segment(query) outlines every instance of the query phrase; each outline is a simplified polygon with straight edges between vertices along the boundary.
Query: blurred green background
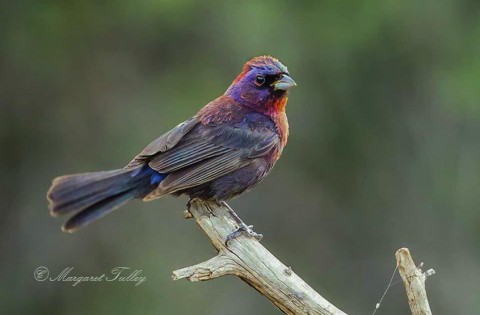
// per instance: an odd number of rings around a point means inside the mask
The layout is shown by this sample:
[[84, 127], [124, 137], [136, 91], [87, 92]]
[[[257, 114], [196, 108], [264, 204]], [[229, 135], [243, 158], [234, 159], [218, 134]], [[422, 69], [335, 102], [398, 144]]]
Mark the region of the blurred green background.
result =
[[[170, 279], [171, 271], [209, 258], [216, 252], [193, 222], [182, 219], [186, 198], [167, 198], [150, 203], [133, 202], [101, 221], [70, 236], [59, 231], [62, 220], [50, 218], [44, 197], [53, 177], [64, 174], [122, 167], [151, 140], [187, 118], [226, 89], [246, 60], [256, 55], [271, 54], [287, 65], [298, 86], [292, 92], [287, 109], [291, 133], [288, 146], [270, 176], [258, 188], [231, 203], [244, 220], [264, 235], [263, 244], [328, 299], [350, 314], [371, 314], [395, 266], [394, 252], [400, 247], [409, 246], [416, 261], [436, 269], [437, 274], [426, 282], [433, 314], [480, 314], [480, 142], [480, 1], [472, 1], [212, 1], [46, 1], [21, 0], [2, 2], [0, 13], [0, 139], [1, 143], [0, 314], [281, 314], [272, 304], [234, 276], [195, 284]], [[119, 265], [142, 270], [148, 281], [136, 287], [131, 283], [83, 283], [73, 287], [70, 283], [36, 282], [32, 272], [39, 266], [47, 266], [53, 275], [72, 265], [72, 275], [99, 275]], [[393, 286], [377, 314], [407, 314], [409, 310], [402, 284]]]

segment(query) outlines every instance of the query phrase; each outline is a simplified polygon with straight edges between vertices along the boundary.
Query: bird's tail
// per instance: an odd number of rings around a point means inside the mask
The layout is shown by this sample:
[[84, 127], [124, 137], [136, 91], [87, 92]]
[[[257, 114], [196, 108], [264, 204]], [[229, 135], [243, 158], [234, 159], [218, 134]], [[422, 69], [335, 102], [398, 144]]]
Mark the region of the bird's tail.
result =
[[62, 229], [67, 232], [72, 232], [102, 217], [123, 205], [132, 199], [143, 197], [155, 189], [160, 181], [164, 179], [165, 175], [156, 172], [147, 166], [143, 166], [135, 169], [123, 169], [108, 171], [68, 175], [55, 178], [47, 194], [51, 216], [58, 216], [66, 214], [77, 213], [63, 225]]

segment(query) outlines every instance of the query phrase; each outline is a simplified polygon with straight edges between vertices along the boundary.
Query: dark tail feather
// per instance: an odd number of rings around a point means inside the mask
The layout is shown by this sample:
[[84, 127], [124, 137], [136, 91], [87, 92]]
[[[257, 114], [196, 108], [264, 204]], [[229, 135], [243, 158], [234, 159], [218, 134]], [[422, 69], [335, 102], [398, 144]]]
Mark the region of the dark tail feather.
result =
[[101, 201], [87, 208], [79, 213], [75, 215], [71, 218], [62, 226], [62, 230], [70, 233], [98, 219], [99, 219], [125, 204], [129, 201], [137, 196], [137, 192], [133, 189], [132, 190], [108, 197]]
[[[62, 176], [55, 179], [47, 194], [51, 216], [57, 216], [72, 213], [78, 213], [65, 223], [63, 230], [68, 232], [72, 232], [102, 217], [126, 203], [130, 200], [137, 197], [143, 197], [154, 189], [158, 183], [152, 180], [152, 170], [147, 167], [132, 169], [124, 169], [102, 172], [78, 174]], [[161, 175], [156, 172], [156, 176]]]

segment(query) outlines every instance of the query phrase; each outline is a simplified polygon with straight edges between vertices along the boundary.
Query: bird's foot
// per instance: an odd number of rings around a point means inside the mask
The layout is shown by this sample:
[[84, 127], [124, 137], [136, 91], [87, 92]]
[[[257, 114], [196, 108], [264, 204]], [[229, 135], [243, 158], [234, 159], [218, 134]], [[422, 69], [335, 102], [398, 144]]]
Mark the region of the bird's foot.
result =
[[188, 219], [193, 218], [193, 214], [191, 212], [192, 203], [197, 199], [193, 198], [189, 199], [187, 203], [186, 204], [186, 208], [188, 208], [184, 211], [184, 215], [185, 219]]
[[228, 246], [229, 242], [232, 240], [244, 235], [244, 236], [253, 238], [259, 241], [263, 238], [263, 235], [255, 232], [253, 230], [253, 225], [246, 226], [248, 225], [242, 224], [238, 229], [227, 236], [225, 244]]
[[187, 201], [186, 206], [188, 211], [190, 211], [190, 209], [192, 205], [192, 203], [196, 200], [193, 198], [191, 198]]
[[194, 197], [195, 198], [190, 198], [187, 202], [186, 204], [187, 210], [191, 211], [190, 210], [193, 204], [194, 203], [198, 201], [201, 201], [201, 199]]

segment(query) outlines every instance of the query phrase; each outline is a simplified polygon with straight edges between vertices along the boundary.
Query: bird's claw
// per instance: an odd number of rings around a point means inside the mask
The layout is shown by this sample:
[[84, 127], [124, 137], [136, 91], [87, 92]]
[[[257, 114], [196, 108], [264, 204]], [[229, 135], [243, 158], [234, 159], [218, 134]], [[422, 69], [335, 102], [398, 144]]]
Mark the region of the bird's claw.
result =
[[227, 236], [225, 244], [228, 246], [230, 241], [244, 235], [244, 236], [253, 238], [259, 241], [263, 238], [263, 235], [255, 232], [253, 230], [253, 225], [242, 225], [236, 230]]
[[187, 210], [190, 211], [190, 209], [194, 201], [194, 199], [189, 199], [186, 204]]

